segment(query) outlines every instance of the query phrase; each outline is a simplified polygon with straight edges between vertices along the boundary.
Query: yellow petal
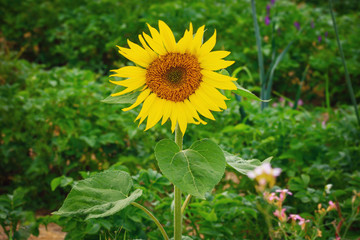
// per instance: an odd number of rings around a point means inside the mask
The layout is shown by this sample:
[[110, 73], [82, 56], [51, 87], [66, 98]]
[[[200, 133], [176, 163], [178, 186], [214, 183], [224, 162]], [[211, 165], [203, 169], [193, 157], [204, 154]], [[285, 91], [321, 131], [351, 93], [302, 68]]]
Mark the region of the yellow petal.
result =
[[123, 111], [127, 111], [132, 109], [136, 107], [142, 103], [149, 95], [151, 91], [149, 90], [151, 89], [147, 89], [143, 91], [139, 94], [139, 95], [135, 103], [134, 104], [127, 108], [122, 109]]
[[228, 108], [227, 107], [224, 100], [228, 100], [225, 96], [220, 93], [217, 89], [211, 86], [206, 84], [202, 84], [202, 88], [204, 89], [204, 93], [206, 94], [216, 101], [217, 105], [221, 108], [224, 109]]
[[201, 73], [204, 77], [214, 79], [212, 80], [221, 81], [235, 81], [238, 79], [236, 78], [235, 78], [221, 74], [208, 70], [201, 70]]
[[145, 100], [141, 110], [139, 114], [135, 120], [135, 121], [139, 119], [140, 119], [139, 125], [143, 122], [148, 115], [148, 113], [151, 108], [152, 104], [156, 97], [157, 97], [155, 93], [151, 93]]
[[229, 61], [223, 60], [217, 59], [219, 60], [211, 60], [213, 61], [205, 60], [200, 62], [200, 66], [204, 69], [211, 70], [216, 70], [223, 69], [228, 67], [234, 63], [234, 61]]
[[178, 115], [178, 111], [176, 109], [176, 104], [175, 102], [171, 102], [172, 104], [172, 112], [170, 117], [171, 121], [171, 131], [174, 132], [176, 126]]
[[[138, 85], [136, 84], [132, 85], [128, 87], [124, 90], [120, 92], [111, 94], [112, 97], [123, 95], [127, 93], [131, 92], [137, 89], [143, 85], [143, 83], [142, 85], [140, 81], [136, 83], [140, 83]], [[110, 80], [110, 82], [111, 82], [116, 84], [117, 83]], [[118, 81], [121, 82], [123, 81]]]
[[203, 104], [196, 94], [192, 94], [189, 98], [189, 99], [191, 103], [200, 114], [207, 118], [212, 119], [210, 120], [215, 120], [215, 119], [209, 110], [209, 109], [206, 108], [206, 105]]
[[203, 121], [199, 116], [195, 108], [190, 102], [187, 98], [184, 102], [185, 106], [188, 110], [189, 114], [194, 118], [203, 124], [205, 124], [207, 123]]
[[[150, 31], [151, 35], [152, 38], [155, 43], [157, 43], [157, 48], [162, 52], [157, 52], [161, 55], [166, 53], [166, 49], [165, 49], [163, 41], [159, 32], [154, 28], [148, 24], [147, 25]], [[149, 43], [147, 38], [145, 38], [146, 40], [149, 44], [152, 49], [152, 47], [150, 43]]]
[[197, 31], [194, 37], [191, 50], [193, 51], [191, 52], [199, 52], [201, 44], [202, 44], [204, 31], [205, 26], [204, 25], [200, 27]]
[[184, 108], [183, 105], [185, 104], [182, 102], [177, 102], [176, 105], [176, 111], [178, 111], [178, 123], [181, 131], [184, 136], [187, 126], [187, 113]]
[[218, 81], [211, 78], [210, 78], [203, 76], [202, 80], [204, 81], [202, 82], [212, 85], [214, 87], [221, 89], [236, 90], [237, 88], [233, 81]]
[[205, 54], [200, 57], [199, 58], [199, 62], [209, 62], [222, 60], [222, 58], [224, 58], [230, 54], [232, 52], [226, 51], [215, 51], [211, 52], [207, 53], [209, 54]]
[[[202, 86], [198, 89], [197, 89], [196, 93], [195, 93], [199, 99], [203, 104], [205, 106], [210, 110], [217, 111], [221, 111], [218, 106], [211, 97], [209, 97], [205, 94]], [[204, 85], [204, 84], [205, 83], [201, 84]]]
[[164, 21], [159, 20], [159, 25], [160, 35], [163, 42], [167, 51], [170, 52], [171, 52], [175, 51], [176, 47], [176, 42], [173, 33], [166, 23], [162, 22]]
[[148, 115], [146, 129], [144, 130], [147, 130], [152, 127], [157, 123], [158, 123], [161, 118], [163, 114], [163, 110], [164, 100], [157, 97], [156, 97], [153, 102], [152, 105], [151, 110]]
[[154, 56], [153, 58], [145, 49], [134, 43], [129, 40], [127, 40], [129, 46], [131, 50], [133, 50], [139, 57], [140, 55], [142, 59], [149, 64], [154, 60]]
[[190, 49], [191, 42], [193, 41], [193, 27], [191, 21], [190, 23], [189, 30], [186, 30], [183, 37], [181, 38], [177, 44], [178, 51], [181, 53], [185, 53], [186, 51]]
[[172, 112], [171, 104], [172, 102], [168, 100], [165, 100], [164, 109], [164, 111], [162, 120], [161, 125], [162, 125], [167, 121], [170, 116]]
[[111, 70], [111, 71], [116, 73], [114, 74], [109, 76], [111, 77], [113, 76], [126, 78], [139, 77], [144, 77], [145, 79], [146, 73], [146, 69], [140, 68], [142, 67], [132, 66], [126, 66], [119, 69]]
[[138, 52], [131, 49], [123, 48], [118, 46], [119, 50], [119, 53], [131, 61], [141, 66], [146, 68], [149, 64], [149, 61], [144, 60], [138, 53]]
[[199, 53], [199, 58], [200, 58], [204, 55], [208, 54], [214, 47], [216, 42], [216, 31], [215, 29], [213, 36], [201, 46]]
[[155, 41], [155, 40], [145, 33], [143, 33], [143, 35], [146, 41], [153, 50], [154, 51], [158, 54], [161, 55], [163, 55], [167, 53], [162, 43], [162, 42]]
[[184, 38], [181, 38], [177, 44], [177, 48], [180, 53], [184, 53], [187, 52], [188, 49], [191, 41], [192, 41], [192, 37], [188, 31], [186, 31], [183, 37]]
[[139, 78], [141, 79], [135, 78], [130, 78], [130, 79], [118, 81], [115, 81], [109, 80], [111, 83], [122, 86], [129, 87], [135, 89], [136, 89], [142, 86], [146, 83], [145, 78]]
[[150, 56], [152, 56], [154, 59], [158, 57], [158, 56], [147, 44], [142, 36], [143, 35], [138, 35], [140, 41], [142, 45], [146, 50]]

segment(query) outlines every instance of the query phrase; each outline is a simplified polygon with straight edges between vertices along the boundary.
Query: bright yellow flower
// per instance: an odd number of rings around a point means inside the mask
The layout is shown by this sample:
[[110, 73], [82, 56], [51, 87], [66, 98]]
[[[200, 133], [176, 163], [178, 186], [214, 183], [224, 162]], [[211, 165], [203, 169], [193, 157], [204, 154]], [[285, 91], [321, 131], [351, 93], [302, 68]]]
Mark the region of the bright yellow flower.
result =
[[200, 117], [198, 113], [207, 118], [215, 120], [210, 111], [220, 111], [227, 108], [224, 100], [228, 100], [216, 89], [226, 89], [233, 90], [237, 89], [233, 82], [237, 79], [214, 72], [232, 65], [234, 61], [222, 60], [231, 53], [227, 51], [211, 51], [216, 44], [216, 30], [210, 39], [203, 44], [204, 26], [200, 27], [194, 35], [191, 22], [188, 30], [185, 31], [184, 35], [177, 43], [171, 30], [163, 21], [159, 21], [159, 31], [148, 25], [151, 35], [144, 33], [138, 36], [142, 47], [128, 40], [129, 48], [118, 47], [121, 55], [134, 62], [138, 66], [126, 66], [116, 70], [112, 76], [127, 78], [121, 81], [110, 81], [113, 83], [127, 88], [122, 91], [111, 95], [117, 96], [136, 91], [141, 91], [136, 101], [132, 106], [122, 109], [126, 111], [132, 109], [143, 103], [142, 108], [136, 120], [140, 120], [139, 125], [147, 118], [146, 130], [152, 127], [162, 119], [162, 125], [170, 118], [173, 132], [177, 122], [184, 135], [188, 123], [207, 124]]

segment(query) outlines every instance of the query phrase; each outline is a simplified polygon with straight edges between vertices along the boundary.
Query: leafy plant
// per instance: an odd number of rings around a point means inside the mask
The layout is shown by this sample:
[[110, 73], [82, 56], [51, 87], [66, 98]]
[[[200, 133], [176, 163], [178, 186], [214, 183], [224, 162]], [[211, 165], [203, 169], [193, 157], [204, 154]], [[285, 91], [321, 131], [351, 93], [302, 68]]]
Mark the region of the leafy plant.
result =
[[7, 235], [8, 239], [20, 240], [24, 239], [28, 239], [31, 234], [36, 235], [36, 237], [39, 233], [38, 228], [38, 223], [33, 212], [24, 210], [23, 206], [25, 203], [25, 197], [29, 189], [18, 188], [11, 194], [6, 194], [0, 195], [0, 223], [5, 234]]

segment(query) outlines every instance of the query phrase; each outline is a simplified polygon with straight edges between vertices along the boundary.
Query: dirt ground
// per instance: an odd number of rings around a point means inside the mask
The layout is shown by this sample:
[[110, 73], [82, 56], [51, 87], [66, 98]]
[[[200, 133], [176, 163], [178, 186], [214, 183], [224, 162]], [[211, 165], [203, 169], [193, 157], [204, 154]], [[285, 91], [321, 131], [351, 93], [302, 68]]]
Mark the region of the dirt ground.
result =
[[44, 225], [41, 225], [39, 228], [39, 235], [38, 237], [32, 236], [28, 239], [31, 240], [63, 240], [65, 237], [66, 233], [61, 231], [61, 227], [53, 223], [50, 223], [49, 225], [48, 223], [47, 230]]
[[[61, 231], [61, 227], [53, 223], [50, 223], [49, 225], [48, 223], [47, 230], [44, 225], [40, 225], [39, 230], [39, 235], [38, 237], [32, 236], [30, 236], [29, 240], [63, 240], [65, 237], [66, 233], [65, 233]], [[1, 231], [0, 232], [0, 240], [7, 240], [7, 236]]]

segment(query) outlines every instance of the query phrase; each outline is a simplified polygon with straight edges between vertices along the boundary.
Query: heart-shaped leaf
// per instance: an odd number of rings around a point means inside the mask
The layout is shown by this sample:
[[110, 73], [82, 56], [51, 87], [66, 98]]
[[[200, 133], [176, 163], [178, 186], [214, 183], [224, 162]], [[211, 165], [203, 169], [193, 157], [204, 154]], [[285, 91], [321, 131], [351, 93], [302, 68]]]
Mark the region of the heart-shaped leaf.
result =
[[72, 189], [59, 210], [53, 214], [64, 216], [76, 216], [85, 217], [86, 219], [104, 217], [112, 215], [125, 208], [139, 197], [141, 196], [142, 191], [138, 189], [133, 192], [129, 197], [128, 194], [133, 184], [132, 180], [129, 174], [123, 171], [109, 170], [97, 174], [84, 180], [79, 181]]
[[162, 173], [176, 186], [182, 191], [197, 197], [204, 198], [205, 193], [212, 190], [214, 187], [220, 180], [224, 173], [226, 164], [224, 154], [220, 147], [215, 143], [207, 138], [196, 142], [188, 149], [180, 151], [176, 143], [166, 138], [158, 143], [155, 148], [155, 155]]
[[273, 157], [270, 157], [266, 159], [262, 162], [261, 161], [257, 159], [245, 160], [241, 158], [240, 157], [229, 153], [225, 151], [224, 150], [225, 159], [226, 157], [226, 162], [233, 168], [239, 172], [245, 175], [250, 171], [254, 170], [256, 167], [262, 165], [263, 163], [270, 162]]

